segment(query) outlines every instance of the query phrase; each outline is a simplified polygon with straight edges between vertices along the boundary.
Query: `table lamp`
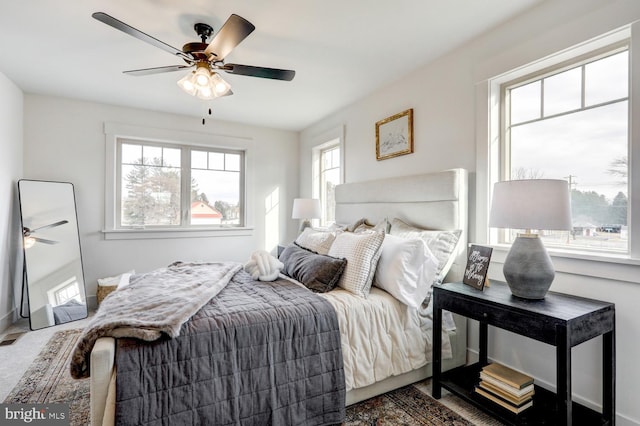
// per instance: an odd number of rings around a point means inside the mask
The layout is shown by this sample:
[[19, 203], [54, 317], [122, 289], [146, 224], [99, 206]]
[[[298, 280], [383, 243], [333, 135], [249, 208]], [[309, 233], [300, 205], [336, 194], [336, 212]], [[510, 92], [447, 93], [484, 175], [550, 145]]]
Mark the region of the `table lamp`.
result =
[[551, 179], [532, 179], [522, 180], [503, 181], [495, 183], [489, 221], [489, 227], [517, 229], [525, 230], [524, 234], [519, 233], [512, 246], [503, 265], [503, 273], [513, 295], [527, 299], [543, 299], [555, 277], [555, 271], [551, 259], [538, 234], [534, 234], [530, 230], [568, 230], [572, 229], [568, 181]]
[[303, 219], [300, 228], [300, 233], [304, 232], [304, 229], [311, 226], [310, 219], [321, 218], [321, 211], [320, 200], [316, 199], [302, 198], [297, 198], [293, 200], [292, 219]]

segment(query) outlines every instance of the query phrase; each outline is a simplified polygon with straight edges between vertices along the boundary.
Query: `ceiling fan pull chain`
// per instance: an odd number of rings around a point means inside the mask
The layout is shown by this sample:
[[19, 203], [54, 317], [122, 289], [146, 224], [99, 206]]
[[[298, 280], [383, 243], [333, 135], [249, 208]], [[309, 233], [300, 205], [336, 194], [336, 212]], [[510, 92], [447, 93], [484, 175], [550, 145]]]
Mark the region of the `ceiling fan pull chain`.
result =
[[[210, 116], [212, 115], [212, 108], [210, 107], [209, 106], [207, 112], [209, 117]], [[205, 117], [203, 117], [202, 120], [202, 125], [205, 125]]]

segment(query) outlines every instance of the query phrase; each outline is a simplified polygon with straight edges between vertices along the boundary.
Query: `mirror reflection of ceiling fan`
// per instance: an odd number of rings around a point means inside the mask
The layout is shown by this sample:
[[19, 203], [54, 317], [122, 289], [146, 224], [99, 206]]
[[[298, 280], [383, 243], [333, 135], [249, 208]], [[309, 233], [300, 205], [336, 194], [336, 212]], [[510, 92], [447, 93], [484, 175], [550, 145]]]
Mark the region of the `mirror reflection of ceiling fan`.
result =
[[37, 242], [51, 245], [60, 243], [56, 241], [38, 237], [32, 235], [36, 232], [66, 224], [68, 223], [68, 220], [62, 220], [57, 222], [31, 229], [27, 227], [23, 227], [23, 233], [24, 243], [25, 249], [31, 248]]
[[208, 100], [232, 94], [230, 85], [219, 76], [220, 71], [233, 74], [279, 80], [290, 81], [295, 77], [295, 71], [291, 70], [270, 68], [239, 64], [225, 63], [226, 56], [254, 30], [255, 26], [245, 19], [235, 14], [231, 15], [207, 45], [207, 40], [213, 33], [213, 29], [210, 25], [202, 23], [195, 23], [194, 29], [202, 41], [186, 43], [181, 50], [171, 46], [109, 15], [103, 12], [94, 12], [91, 17], [114, 28], [163, 50], [183, 60], [187, 64], [124, 71], [126, 75], [140, 76], [177, 71], [187, 69], [196, 68], [178, 81], [178, 85], [186, 92], [201, 99]]

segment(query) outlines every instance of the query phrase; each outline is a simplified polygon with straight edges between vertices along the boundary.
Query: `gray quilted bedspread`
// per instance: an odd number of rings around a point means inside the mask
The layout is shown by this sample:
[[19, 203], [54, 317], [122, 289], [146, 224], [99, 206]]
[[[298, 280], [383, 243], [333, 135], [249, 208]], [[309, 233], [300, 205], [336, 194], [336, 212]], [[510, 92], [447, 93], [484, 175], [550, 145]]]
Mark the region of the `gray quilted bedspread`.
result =
[[178, 337], [146, 342], [134, 339], [119, 339], [116, 354], [117, 371], [116, 424], [155, 425], [316, 425], [341, 424], [345, 415], [345, 389], [339, 327], [335, 312], [328, 302], [310, 291], [284, 280], [269, 282], [253, 281], [247, 273], [240, 270], [223, 290], [183, 325]]

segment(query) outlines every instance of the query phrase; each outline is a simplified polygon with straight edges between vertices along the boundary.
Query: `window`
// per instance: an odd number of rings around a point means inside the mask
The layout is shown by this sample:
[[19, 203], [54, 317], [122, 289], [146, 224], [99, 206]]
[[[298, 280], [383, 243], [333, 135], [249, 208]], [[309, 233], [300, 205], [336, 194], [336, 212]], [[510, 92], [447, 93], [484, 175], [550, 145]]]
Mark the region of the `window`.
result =
[[[546, 178], [568, 180], [571, 193], [573, 228], [570, 232], [545, 231], [542, 235], [546, 245], [574, 250], [629, 253], [628, 223], [629, 211], [628, 155], [629, 151], [629, 53], [627, 45], [617, 45], [529, 75], [501, 84], [502, 109], [500, 157], [501, 169], [499, 178], [503, 180]], [[499, 242], [510, 242], [517, 230], [497, 235]]]
[[341, 138], [339, 137], [317, 145], [312, 148], [313, 177], [312, 196], [319, 199], [321, 204], [322, 215], [320, 219], [320, 225], [325, 226], [332, 225], [335, 221], [335, 187], [342, 182], [342, 177], [343, 169], [341, 155]]
[[117, 207], [116, 228], [134, 228], [236, 227], [244, 225], [243, 199], [244, 173], [244, 151], [227, 150], [122, 139], [118, 139], [116, 144], [117, 154], [117, 182], [116, 193]]
[[59, 306], [73, 299], [80, 303], [84, 303], [80, 293], [80, 287], [75, 276], [56, 286], [47, 292], [48, 301], [53, 306]]
[[322, 212], [321, 225], [329, 225], [335, 222], [335, 188], [340, 182], [340, 149], [339, 145], [333, 145], [320, 151], [320, 164], [319, 197], [321, 202]]

